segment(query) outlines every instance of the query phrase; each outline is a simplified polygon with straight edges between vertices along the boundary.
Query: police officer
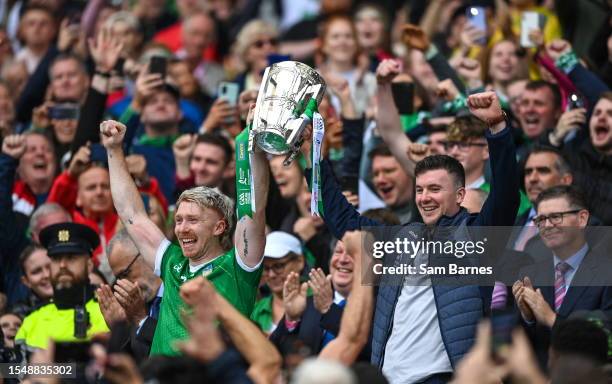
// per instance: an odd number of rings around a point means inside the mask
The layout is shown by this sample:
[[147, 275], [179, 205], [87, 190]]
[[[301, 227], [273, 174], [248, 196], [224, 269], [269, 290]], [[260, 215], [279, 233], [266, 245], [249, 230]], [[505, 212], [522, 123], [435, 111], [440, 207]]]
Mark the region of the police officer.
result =
[[94, 295], [94, 288], [90, 285], [88, 275], [93, 266], [91, 258], [94, 250], [99, 244], [99, 238], [95, 231], [85, 225], [74, 223], [59, 223], [46, 227], [40, 234], [40, 242], [47, 250], [48, 255], [51, 259], [51, 279], [54, 291], [52, 301], [33, 311], [24, 321], [15, 338], [16, 342], [24, 345], [30, 351], [39, 348], [46, 349], [49, 339], [60, 342], [74, 342], [90, 340], [93, 335], [109, 331], [101, 313], [99, 305]]

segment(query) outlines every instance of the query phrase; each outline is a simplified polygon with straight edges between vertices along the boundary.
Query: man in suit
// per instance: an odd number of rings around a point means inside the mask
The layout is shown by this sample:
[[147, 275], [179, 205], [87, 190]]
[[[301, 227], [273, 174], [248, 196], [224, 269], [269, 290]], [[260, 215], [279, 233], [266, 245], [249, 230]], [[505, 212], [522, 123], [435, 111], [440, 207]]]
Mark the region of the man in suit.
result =
[[[299, 283], [299, 275], [295, 272], [290, 273], [285, 282], [283, 292], [283, 301], [285, 309], [285, 314], [270, 337], [271, 341], [279, 347], [292, 337], [296, 337], [309, 347], [311, 353], [316, 355], [330, 341], [338, 335], [340, 323], [342, 317], [344, 305], [352, 287], [354, 259], [352, 255], [347, 253], [342, 241], [337, 241], [330, 263], [330, 275], [326, 277], [320, 268], [311, 270], [309, 282]], [[313, 290], [313, 297], [307, 297], [308, 286]], [[364, 357], [369, 359], [369, 352]]]
[[612, 261], [592, 249], [587, 241], [586, 229], [590, 214], [584, 199], [578, 189], [572, 186], [557, 186], [541, 192], [535, 203], [537, 214], [533, 220], [539, 230], [543, 243], [552, 253], [552, 257], [523, 268], [520, 273], [520, 280], [514, 283], [512, 289], [519, 310], [532, 340], [541, 365], [545, 367], [552, 328], [572, 313], [579, 310], [593, 310], [612, 311], [612, 280], [610, 276], [612, 269]]
[[[526, 192], [530, 202], [534, 204], [539, 194], [546, 189], [559, 185], [570, 185], [573, 179], [571, 169], [561, 153], [553, 147], [537, 146], [532, 149], [526, 160], [524, 168], [524, 184]], [[517, 251], [522, 251], [526, 248], [528, 241], [537, 235], [537, 229], [533, 223], [532, 219], [537, 214], [533, 206], [529, 211], [524, 214], [517, 217], [515, 225], [521, 227], [520, 231], [516, 233], [511, 240], [512, 248]]]
[[[157, 322], [163, 291], [162, 281], [144, 261], [141, 255], [125, 229], [121, 229], [110, 241], [107, 250], [109, 264], [116, 279], [113, 288], [113, 297], [103, 294], [99, 295], [103, 314], [108, 318], [110, 310], [115, 303], [120, 305], [125, 315], [108, 321], [112, 330], [121, 333], [123, 340], [119, 348], [135, 357], [138, 362], [148, 358]], [[111, 292], [109, 287], [101, 287], [101, 291]]]

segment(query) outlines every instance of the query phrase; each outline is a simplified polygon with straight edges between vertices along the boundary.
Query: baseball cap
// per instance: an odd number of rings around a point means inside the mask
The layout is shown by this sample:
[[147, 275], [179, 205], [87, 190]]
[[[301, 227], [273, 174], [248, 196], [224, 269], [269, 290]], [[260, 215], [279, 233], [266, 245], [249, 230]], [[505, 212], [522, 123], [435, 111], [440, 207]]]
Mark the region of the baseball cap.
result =
[[276, 259], [279, 259], [286, 256], [290, 253], [298, 255], [302, 255], [302, 248], [300, 240], [296, 237], [286, 232], [279, 231], [275, 231], [268, 234], [266, 238], [266, 244], [264, 252], [264, 257]]

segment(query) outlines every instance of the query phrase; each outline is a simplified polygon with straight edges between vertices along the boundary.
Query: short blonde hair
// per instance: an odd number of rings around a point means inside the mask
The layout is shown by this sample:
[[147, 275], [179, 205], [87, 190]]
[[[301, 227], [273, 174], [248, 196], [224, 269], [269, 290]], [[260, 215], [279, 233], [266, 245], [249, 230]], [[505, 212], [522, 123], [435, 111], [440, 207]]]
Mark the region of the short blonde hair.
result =
[[181, 193], [176, 203], [177, 211], [179, 206], [183, 202], [192, 202], [196, 204], [202, 209], [209, 208], [217, 210], [223, 217], [226, 222], [227, 226], [223, 234], [220, 235], [220, 242], [223, 248], [227, 250], [233, 247], [233, 243], [232, 236], [234, 224], [234, 203], [229, 197], [219, 192], [215, 189], [202, 186], [189, 189]]
[[140, 22], [136, 16], [130, 12], [124, 11], [120, 11], [112, 14], [105, 20], [104, 25], [105, 28], [112, 28], [115, 24], [120, 22], [125, 23], [133, 32], [139, 33], [141, 30]]
[[245, 60], [246, 53], [251, 44], [253, 44], [260, 35], [269, 35], [274, 37], [278, 37], [278, 29], [271, 24], [262, 20], [253, 20], [246, 24], [240, 31], [237, 36], [234, 48], [235, 53], [243, 60]]

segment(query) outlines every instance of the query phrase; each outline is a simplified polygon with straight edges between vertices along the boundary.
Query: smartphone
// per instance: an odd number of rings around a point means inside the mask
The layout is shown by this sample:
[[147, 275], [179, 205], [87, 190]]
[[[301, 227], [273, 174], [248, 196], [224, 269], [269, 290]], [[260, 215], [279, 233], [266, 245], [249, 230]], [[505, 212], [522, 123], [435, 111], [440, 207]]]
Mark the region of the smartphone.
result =
[[227, 82], [221, 82], [218, 87], [218, 98], [225, 99], [232, 106], [236, 106], [238, 102], [239, 92], [239, 86], [237, 83]]
[[348, 176], [343, 176], [341, 179], [341, 190], [344, 191], [348, 191], [356, 195], [358, 194], [358, 190], [359, 178], [356, 176], [350, 176], [346, 175]]
[[[484, 7], [469, 7], [466, 12], [466, 16], [468, 20], [468, 22], [478, 29], [482, 31], [486, 34], [487, 30], [486, 16], [486, 12]], [[480, 45], [485, 45], [487, 39], [484, 37], [474, 42]]]
[[569, 95], [566, 109], [567, 111], [580, 108], [585, 108], [585, 104], [583, 98], [578, 95], [574, 93], [570, 95]]
[[394, 101], [400, 115], [409, 115], [414, 113], [414, 108], [413, 104], [415, 87], [413, 82], [393, 82], [391, 85]]
[[518, 326], [519, 322], [518, 314], [516, 308], [507, 308], [509, 309], [497, 310], [492, 311], [491, 318], [491, 355], [494, 359], [498, 359], [499, 354], [498, 353], [502, 347], [510, 345], [512, 342], [512, 331]]
[[55, 342], [55, 363], [86, 363], [90, 361], [90, 354], [91, 342], [87, 341], [88, 342]]
[[99, 143], [94, 143], [90, 145], [90, 161], [92, 162], [101, 163], [105, 163], [108, 161], [106, 149]]
[[79, 117], [80, 108], [79, 105], [71, 103], [65, 103], [61, 104], [56, 104], [49, 109], [49, 118], [53, 120], [77, 120]]
[[167, 70], [167, 61], [166, 57], [160, 56], [152, 56], [150, 60], [149, 68], [149, 72], [152, 73], [156, 73], [161, 75], [162, 79], [165, 79]]
[[277, 63], [285, 61], [289, 61], [291, 58], [292, 57], [288, 55], [272, 54], [271, 54], [267, 56], [268, 62], [268, 66], [270, 66]]
[[542, 30], [545, 22], [545, 16], [537, 12], [523, 12], [521, 15], [521, 22], [520, 43], [521, 47], [529, 48], [534, 47], [534, 45], [529, 38], [529, 34], [531, 30], [536, 29]]

